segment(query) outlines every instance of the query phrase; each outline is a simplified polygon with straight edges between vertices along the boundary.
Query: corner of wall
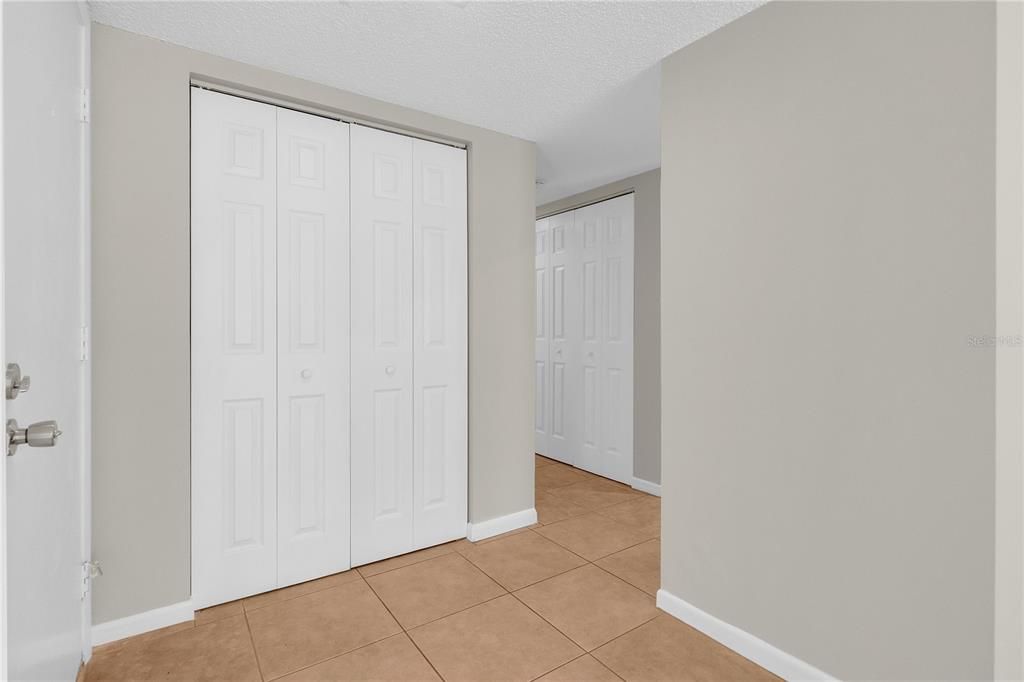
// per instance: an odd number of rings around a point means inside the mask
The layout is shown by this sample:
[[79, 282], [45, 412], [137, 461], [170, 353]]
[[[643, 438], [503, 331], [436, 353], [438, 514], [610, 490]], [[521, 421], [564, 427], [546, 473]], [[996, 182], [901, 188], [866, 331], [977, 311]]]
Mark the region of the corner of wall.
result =
[[996, 298], [997, 302], [996, 395], [996, 467], [994, 675], [995, 679], [1021, 679], [1024, 675], [1024, 507], [1024, 464], [1021, 459], [1024, 446], [1024, 366], [1021, 343], [1024, 318], [1024, 139], [1024, 6], [1019, 3], [998, 3], [997, 10], [996, 84], [997, 88], [996, 156]]

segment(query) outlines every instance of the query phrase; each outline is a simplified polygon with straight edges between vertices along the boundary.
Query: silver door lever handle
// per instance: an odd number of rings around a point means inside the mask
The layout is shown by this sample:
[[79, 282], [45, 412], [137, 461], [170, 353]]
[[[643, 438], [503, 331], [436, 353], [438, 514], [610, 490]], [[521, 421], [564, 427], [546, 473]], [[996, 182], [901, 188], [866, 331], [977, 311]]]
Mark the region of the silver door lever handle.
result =
[[31, 380], [29, 376], [23, 376], [20, 368], [17, 363], [8, 363], [6, 367], [5, 386], [5, 393], [6, 399], [11, 400], [17, 398], [19, 394], [28, 391], [31, 384]]
[[7, 436], [8, 440], [7, 451], [8, 456], [14, 455], [19, 445], [27, 445], [31, 447], [53, 447], [62, 433], [53, 419], [34, 423], [24, 428], [19, 428], [16, 419], [8, 419], [7, 424]]

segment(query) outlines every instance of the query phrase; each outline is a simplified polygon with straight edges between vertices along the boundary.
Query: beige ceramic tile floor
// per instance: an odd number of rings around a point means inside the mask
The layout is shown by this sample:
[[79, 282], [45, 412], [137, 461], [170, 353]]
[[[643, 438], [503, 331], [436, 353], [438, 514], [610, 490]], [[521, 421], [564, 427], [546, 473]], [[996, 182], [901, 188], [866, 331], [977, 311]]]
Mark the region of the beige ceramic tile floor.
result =
[[194, 621], [98, 648], [87, 668], [86, 680], [254, 680], [547, 680], [756, 680], [777, 678], [656, 608], [654, 596], [660, 583], [660, 499], [540, 456], [536, 458], [538, 525], [476, 543], [461, 540], [198, 612]]

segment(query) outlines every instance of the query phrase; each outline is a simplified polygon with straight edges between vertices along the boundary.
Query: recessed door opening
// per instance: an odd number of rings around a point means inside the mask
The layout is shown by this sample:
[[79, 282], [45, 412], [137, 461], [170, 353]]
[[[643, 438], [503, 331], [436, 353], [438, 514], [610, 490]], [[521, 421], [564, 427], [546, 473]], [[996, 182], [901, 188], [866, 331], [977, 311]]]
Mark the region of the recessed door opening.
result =
[[631, 485], [633, 478], [633, 291], [634, 197], [631, 193], [537, 220], [536, 231], [535, 451], [540, 455]]

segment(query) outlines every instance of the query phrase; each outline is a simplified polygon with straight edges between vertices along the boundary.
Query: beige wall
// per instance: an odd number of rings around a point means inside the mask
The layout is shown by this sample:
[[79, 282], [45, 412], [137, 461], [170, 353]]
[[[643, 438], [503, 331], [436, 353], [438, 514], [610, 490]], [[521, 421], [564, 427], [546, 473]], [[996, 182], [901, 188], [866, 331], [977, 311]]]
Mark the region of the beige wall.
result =
[[533, 285], [534, 147], [532, 143], [94, 24], [92, 64], [93, 188], [93, 412], [94, 416], [93, 549], [106, 574], [94, 584], [94, 622], [102, 622], [188, 599], [189, 593], [189, 289], [189, 78], [194, 75], [260, 90], [294, 100], [469, 143], [469, 491], [470, 521], [478, 522], [533, 507]]
[[994, 569], [995, 350], [970, 344], [970, 339], [995, 333], [995, 9], [992, 3], [783, 3], [770, 3], [669, 57], [662, 70], [662, 301], [663, 589], [841, 679], [985, 679], [993, 675]]
[[537, 207], [537, 217], [554, 214], [634, 190], [635, 233], [634, 262], [634, 476], [653, 483], [661, 482], [660, 293], [660, 170], [659, 168]]

